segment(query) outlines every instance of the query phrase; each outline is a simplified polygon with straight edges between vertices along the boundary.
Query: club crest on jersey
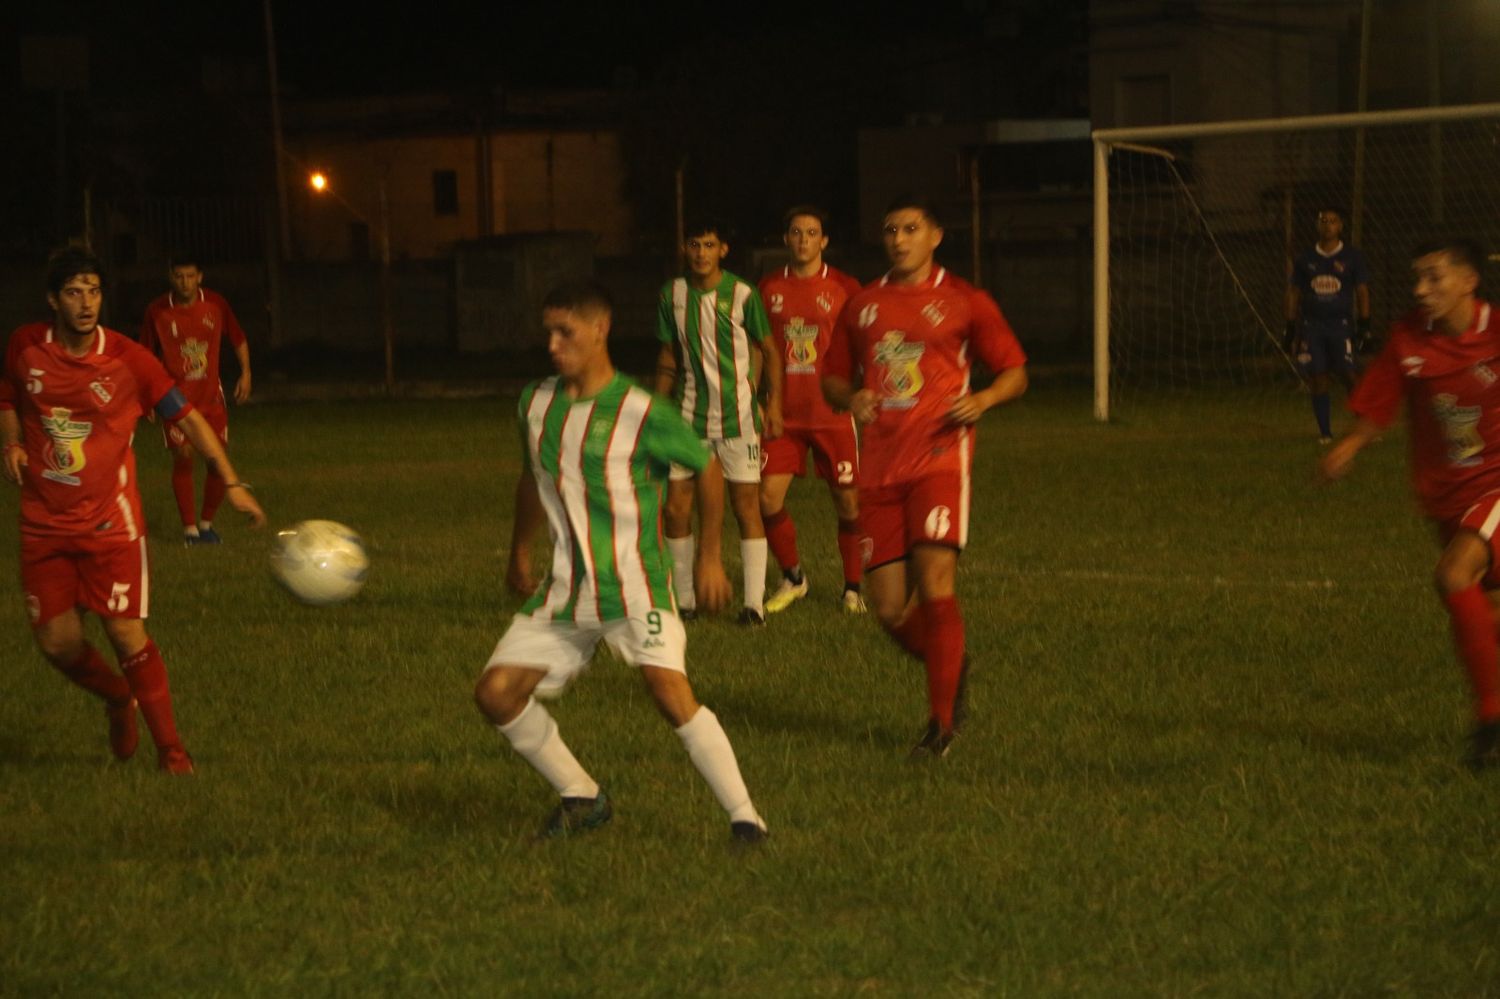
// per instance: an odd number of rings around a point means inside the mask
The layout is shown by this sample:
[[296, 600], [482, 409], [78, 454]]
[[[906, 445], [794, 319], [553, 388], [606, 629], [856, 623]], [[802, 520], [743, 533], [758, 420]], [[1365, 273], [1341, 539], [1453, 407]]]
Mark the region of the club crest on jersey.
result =
[[878, 303], [872, 302], [861, 309], [857, 319], [857, 324], [859, 328], [866, 329], [873, 325], [876, 320], [878, 313]]
[[112, 381], [106, 376], [89, 383], [88, 387], [102, 403], [107, 404], [112, 401]]
[[772, 293], [769, 297], [768, 307], [771, 314], [779, 314], [783, 311], [784, 303], [784, 296], [780, 293]]
[[1425, 360], [1422, 356], [1416, 355], [1410, 355], [1403, 358], [1400, 362], [1405, 374], [1410, 377], [1414, 377], [1419, 376]]
[[924, 383], [920, 367], [920, 360], [925, 350], [925, 342], [906, 343], [904, 332], [892, 330], [886, 333], [874, 350], [874, 360], [885, 368], [883, 387], [885, 394], [881, 401], [882, 408], [906, 409], [914, 406]]
[[1432, 401], [1434, 413], [1440, 423], [1447, 446], [1447, 457], [1450, 464], [1459, 467], [1471, 467], [1481, 464], [1485, 444], [1477, 429], [1481, 414], [1481, 406], [1458, 406], [1456, 396], [1450, 393], [1442, 393], [1435, 396]]
[[42, 470], [42, 476], [49, 480], [75, 486], [82, 483], [77, 474], [87, 465], [83, 446], [92, 431], [92, 422], [73, 421], [71, 410], [63, 407], [54, 407], [50, 415], [41, 417], [42, 428], [51, 440], [44, 449], [44, 457], [47, 467]]
[[1473, 371], [1476, 378], [1481, 384], [1487, 388], [1495, 384], [1497, 376], [1493, 370], [1487, 365], [1482, 363], [1474, 366]]
[[788, 323], [784, 332], [787, 345], [787, 354], [786, 373], [806, 374], [814, 372], [818, 355], [816, 341], [819, 331], [818, 327], [809, 325], [800, 317], [793, 317]]
[[202, 325], [209, 330], [215, 329], [215, 322], [212, 315], [205, 313], [202, 317]]
[[816, 296], [816, 302], [819, 307], [825, 314], [831, 312], [833, 303], [830, 295], [824, 291]]
[[927, 303], [921, 311], [923, 315], [934, 328], [940, 326], [946, 316], [946, 310], [943, 305], [939, 300], [934, 300]]
[[181, 352], [184, 363], [184, 373], [183, 377], [187, 380], [203, 380], [207, 373], [207, 364], [208, 346], [207, 342], [189, 338], [181, 346]]

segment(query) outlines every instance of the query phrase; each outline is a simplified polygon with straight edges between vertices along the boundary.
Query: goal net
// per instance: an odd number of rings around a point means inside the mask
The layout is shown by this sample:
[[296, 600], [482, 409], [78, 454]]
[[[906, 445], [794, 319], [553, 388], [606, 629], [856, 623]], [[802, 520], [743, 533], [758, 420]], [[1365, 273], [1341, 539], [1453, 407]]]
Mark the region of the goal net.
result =
[[1287, 281], [1292, 260], [1316, 241], [1315, 219], [1320, 208], [1337, 207], [1345, 219], [1343, 241], [1361, 247], [1369, 264], [1372, 317], [1375, 336], [1410, 307], [1410, 249], [1424, 237], [1439, 233], [1470, 235], [1492, 251], [1500, 248], [1500, 105], [1475, 106], [1143, 129], [1104, 130], [1095, 132], [1095, 416], [1104, 420], [1135, 404], [1174, 395], [1297, 393], [1302, 385], [1297, 364], [1282, 349]]

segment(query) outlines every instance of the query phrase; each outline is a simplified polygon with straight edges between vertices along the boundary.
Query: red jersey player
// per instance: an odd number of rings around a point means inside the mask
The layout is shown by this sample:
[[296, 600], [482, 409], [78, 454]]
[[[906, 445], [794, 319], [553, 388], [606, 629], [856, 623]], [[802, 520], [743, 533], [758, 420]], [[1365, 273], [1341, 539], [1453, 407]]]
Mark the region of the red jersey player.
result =
[[1476, 722], [1467, 762], [1477, 769], [1500, 762], [1500, 662], [1492, 600], [1500, 585], [1495, 534], [1500, 521], [1500, 318], [1476, 294], [1484, 259], [1481, 249], [1469, 239], [1453, 238], [1428, 242], [1414, 251], [1414, 292], [1419, 308], [1393, 325], [1387, 343], [1350, 396], [1350, 407], [1357, 418], [1354, 428], [1324, 455], [1320, 470], [1331, 480], [1348, 473], [1357, 454], [1392, 422], [1404, 400], [1411, 434], [1411, 475], [1422, 510], [1437, 526], [1444, 548], [1435, 570], [1435, 583], [1448, 612], [1457, 652], [1471, 680]]
[[[237, 404], [247, 402], [251, 392], [251, 370], [247, 339], [227, 301], [221, 295], [201, 287], [202, 273], [194, 256], [176, 255], [170, 265], [169, 274], [172, 290], [148, 305], [141, 329], [141, 343], [158, 355], [194, 408], [206, 419], [226, 449], [228, 440], [228, 413], [219, 375], [220, 344], [227, 336], [238, 360], [241, 373], [233, 393]], [[163, 432], [168, 449], [173, 453], [172, 484], [187, 544], [217, 544], [222, 540], [212, 526], [213, 518], [225, 494], [225, 479], [210, 466], [206, 468], [201, 511], [195, 516], [193, 469], [196, 450], [176, 424], [164, 424]]]
[[[69, 247], [50, 261], [46, 286], [55, 321], [20, 327], [10, 338], [0, 390], [0, 437], [6, 478], [20, 486], [21, 582], [35, 639], [45, 658], [72, 682], [105, 700], [111, 747], [117, 758], [130, 758], [137, 745], [135, 711], [138, 704], [158, 751], [158, 766], [173, 774], [192, 773], [193, 765], [176, 731], [165, 665], [143, 622], [150, 608], [145, 530], [131, 442], [138, 419], [148, 411], [177, 426], [227, 480], [229, 502], [259, 526], [265, 517], [246, 484], [238, 479], [212, 428], [185, 398], [161, 364], [137, 343], [98, 324], [102, 302], [101, 268], [96, 257], [84, 250]], [[124, 676], [115, 673], [83, 635], [83, 610], [98, 613]]]
[[[955, 594], [957, 559], [968, 537], [974, 425], [986, 410], [1019, 397], [1027, 387], [1025, 355], [993, 298], [952, 276], [933, 259], [944, 232], [929, 203], [915, 196], [896, 199], [884, 215], [883, 238], [892, 269], [847, 302], [835, 326], [823, 378], [824, 394], [836, 408], [849, 409], [862, 427], [860, 485], [861, 518], [867, 549], [866, 590], [882, 625], [903, 648], [926, 663], [930, 708], [928, 727], [913, 752], [944, 756], [962, 718], [966, 662], [963, 624]], [[976, 354], [997, 374], [982, 392], [969, 391], [970, 357]]]
[[838, 519], [838, 545], [842, 557], [845, 585], [843, 604], [845, 612], [858, 613], [866, 609], [860, 593], [862, 562], [858, 516], [858, 450], [853, 420], [848, 413], [835, 413], [823, 396], [819, 377], [834, 323], [846, 300], [861, 289], [857, 281], [825, 263], [822, 256], [828, 244], [826, 213], [814, 206], [797, 206], [784, 216], [784, 239], [792, 262], [762, 279], [758, 287], [770, 318], [773, 346], [783, 360], [783, 434], [764, 443], [760, 506], [768, 543], [782, 571], [784, 580], [765, 604], [767, 613], [780, 612], [808, 592], [808, 582], [800, 564], [795, 525], [783, 504], [792, 478], [804, 474], [808, 449], [813, 451], [815, 470], [828, 484]]

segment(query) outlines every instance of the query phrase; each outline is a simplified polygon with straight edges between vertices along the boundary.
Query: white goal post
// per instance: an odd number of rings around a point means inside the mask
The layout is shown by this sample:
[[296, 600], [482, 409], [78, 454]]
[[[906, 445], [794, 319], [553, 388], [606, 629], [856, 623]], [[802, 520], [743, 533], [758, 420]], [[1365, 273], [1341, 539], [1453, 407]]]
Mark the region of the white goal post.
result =
[[1362, 248], [1385, 280], [1371, 280], [1381, 296], [1381, 320], [1405, 308], [1407, 254], [1414, 242], [1437, 231], [1474, 236], [1494, 248], [1500, 245], [1500, 103], [1394, 111], [1095, 130], [1093, 184], [1094, 416], [1108, 421], [1121, 387], [1147, 394], [1224, 382], [1296, 387], [1297, 367], [1281, 350], [1282, 304], [1291, 258], [1313, 244], [1312, 212], [1324, 207], [1339, 206], [1346, 218], [1344, 240]]

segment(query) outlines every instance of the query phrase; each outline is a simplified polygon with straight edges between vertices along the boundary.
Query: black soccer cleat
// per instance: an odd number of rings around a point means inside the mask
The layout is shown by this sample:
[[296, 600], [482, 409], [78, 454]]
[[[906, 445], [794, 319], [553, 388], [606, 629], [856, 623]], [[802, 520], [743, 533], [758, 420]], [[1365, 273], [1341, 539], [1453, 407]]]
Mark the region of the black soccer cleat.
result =
[[612, 817], [612, 806], [602, 787], [597, 795], [591, 798], [573, 797], [564, 797], [549, 816], [538, 836], [539, 839], [559, 838], [594, 830], [609, 822]]
[[761, 612], [749, 607], [743, 607], [739, 615], [738, 620], [739, 624], [751, 627], [763, 627], [766, 623], [763, 615]]
[[731, 823], [731, 840], [737, 844], [744, 845], [756, 845], [762, 843], [770, 836], [764, 825], [749, 821], [736, 821]]
[[679, 608], [678, 615], [681, 622], [685, 624], [695, 622], [698, 616], [696, 608]]
[[915, 760], [930, 756], [941, 759], [947, 755], [956, 732], [956, 728], [951, 728], [946, 731], [942, 730], [937, 720], [933, 719], [929, 723], [922, 737], [910, 752], [909, 758]]
[[1472, 770], [1477, 772], [1495, 767], [1500, 761], [1500, 720], [1479, 723], [1475, 728], [1470, 738], [1470, 746], [1464, 760], [1465, 764]]

